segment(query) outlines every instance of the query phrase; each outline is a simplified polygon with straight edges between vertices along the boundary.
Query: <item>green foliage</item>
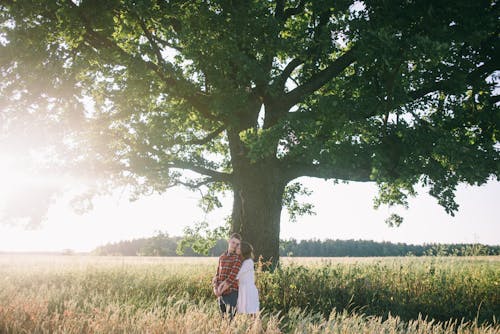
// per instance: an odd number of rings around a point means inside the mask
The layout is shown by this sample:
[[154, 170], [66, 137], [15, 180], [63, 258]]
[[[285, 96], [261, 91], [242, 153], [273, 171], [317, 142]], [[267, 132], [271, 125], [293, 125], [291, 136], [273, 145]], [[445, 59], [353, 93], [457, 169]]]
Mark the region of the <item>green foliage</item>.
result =
[[386, 224], [390, 227], [396, 227], [400, 226], [403, 221], [403, 218], [399, 215], [395, 214], [391, 214], [385, 221]]
[[229, 220], [227, 220], [225, 225], [218, 227], [214, 229], [210, 229], [207, 222], [201, 222], [192, 227], [185, 227], [183, 238], [179, 242], [176, 251], [178, 255], [182, 255], [187, 247], [191, 248], [196, 253], [204, 255], [208, 255], [209, 251], [213, 248], [220, 239], [227, 239], [229, 236], [230, 227]]
[[314, 205], [310, 203], [300, 203], [297, 198], [299, 196], [306, 196], [311, 194], [311, 191], [304, 187], [298, 182], [296, 182], [286, 186], [283, 195], [283, 206], [285, 206], [288, 212], [290, 221], [296, 222], [298, 216], [307, 215], [313, 215], [316, 213], [313, 211]]
[[175, 255], [175, 252], [172, 252], [172, 248], [176, 247], [177, 242], [169, 237], [168, 233], [164, 233], [159, 230], [156, 235], [151, 238], [147, 239], [146, 244], [140, 248], [137, 255], [142, 256], [171, 256]]
[[219, 195], [222, 194], [230, 190], [226, 184], [222, 183], [210, 183], [203, 187], [204, 189], [200, 189], [202, 194], [199, 205], [206, 213], [210, 212], [217, 208], [220, 208], [222, 205], [219, 199]]

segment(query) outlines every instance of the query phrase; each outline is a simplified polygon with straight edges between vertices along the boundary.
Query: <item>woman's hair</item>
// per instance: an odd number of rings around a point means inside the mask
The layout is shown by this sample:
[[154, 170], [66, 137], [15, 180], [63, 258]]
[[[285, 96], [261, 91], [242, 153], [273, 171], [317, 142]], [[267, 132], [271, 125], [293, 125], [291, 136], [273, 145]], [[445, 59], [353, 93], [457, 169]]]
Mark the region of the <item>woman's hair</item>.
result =
[[249, 258], [254, 259], [253, 248], [251, 244], [245, 241], [241, 241], [240, 248], [241, 255], [244, 260], [249, 259]]

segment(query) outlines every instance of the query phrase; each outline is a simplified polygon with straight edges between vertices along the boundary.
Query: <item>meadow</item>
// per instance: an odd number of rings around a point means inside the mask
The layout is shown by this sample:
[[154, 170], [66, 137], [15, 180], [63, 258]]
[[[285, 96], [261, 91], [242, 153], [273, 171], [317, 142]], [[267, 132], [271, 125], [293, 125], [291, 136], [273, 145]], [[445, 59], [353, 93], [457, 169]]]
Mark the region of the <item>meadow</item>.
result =
[[209, 285], [217, 263], [217, 258], [180, 258], [0, 255], [0, 333], [7, 333], [450, 333], [500, 333], [500, 257], [353, 258], [283, 258], [281, 267], [273, 272], [257, 270], [256, 276], [263, 310], [259, 318], [239, 316], [231, 323], [221, 319]]

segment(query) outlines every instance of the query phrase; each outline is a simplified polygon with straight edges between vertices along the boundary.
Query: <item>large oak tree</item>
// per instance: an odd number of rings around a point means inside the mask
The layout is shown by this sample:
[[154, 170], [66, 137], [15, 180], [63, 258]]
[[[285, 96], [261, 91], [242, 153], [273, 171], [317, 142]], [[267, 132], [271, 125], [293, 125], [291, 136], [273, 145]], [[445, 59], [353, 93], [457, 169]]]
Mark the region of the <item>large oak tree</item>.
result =
[[450, 215], [458, 209], [453, 194], [458, 183], [482, 184], [492, 176], [499, 178], [499, 131], [498, 94], [499, 35], [497, 0], [406, 0], [369, 0], [365, 1], [301, 0], [143, 0], [1, 0], [0, 61], [1, 125], [5, 133], [35, 126], [49, 129], [39, 141], [60, 140], [51, 156], [54, 163], [79, 170], [103, 187], [132, 185], [138, 195], [179, 185], [203, 189], [207, 206], [217, 205], [217, 193], [231, 190], [234, 196], [231, 227], [254, 245], [257, 253], [277, 260], [282, 206], [287, 205], [291, 210], [308, 211], [293, 199], [302, 189], [294, 180], [302, 176], [339, 180], [376, 182], [381, 190], [375, 203], [406, 204], [407, 197], [414, 194], [414, 185], [424, 185]]

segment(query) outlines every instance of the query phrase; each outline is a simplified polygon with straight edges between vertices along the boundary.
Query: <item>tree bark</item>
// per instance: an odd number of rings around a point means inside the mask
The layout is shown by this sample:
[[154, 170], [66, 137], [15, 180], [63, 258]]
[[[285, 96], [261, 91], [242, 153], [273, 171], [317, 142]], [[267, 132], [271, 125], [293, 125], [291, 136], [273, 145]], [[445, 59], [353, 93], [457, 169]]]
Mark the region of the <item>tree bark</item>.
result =
[[281, 216], [283, 194], [286, 184], [277, 167], [258, 164], [247, 166], [244, 170], [234, 171], [240, 175], [234, 178], [236, 183], [233, 184], [234, 199], [232, 217], [232, 230], [241, 234], [244, 241], [249, 242], [253, 247], [256, 260], [262, 256], [263, 261], [271, 261], [274, 268], [279, 258], [280, 214]]

